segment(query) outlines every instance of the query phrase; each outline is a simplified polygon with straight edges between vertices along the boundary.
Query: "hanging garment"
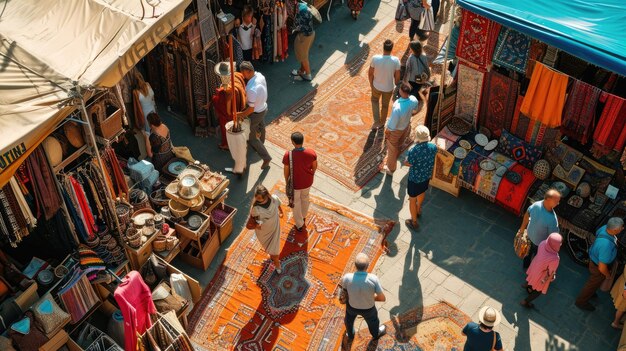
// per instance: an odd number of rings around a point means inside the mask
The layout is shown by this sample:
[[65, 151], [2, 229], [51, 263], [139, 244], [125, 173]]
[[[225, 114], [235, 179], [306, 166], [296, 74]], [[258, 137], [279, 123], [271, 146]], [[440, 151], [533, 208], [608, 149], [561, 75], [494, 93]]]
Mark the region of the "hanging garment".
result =
[[125, 178], [115, 152], [113, 148], [107, 147], [104, 151], [103, 155], [104, 155], [103, 159], [106, 163], [107, 169], [112, 175], [112, 179], [113, 185], [112, 193], [121, 198], [127, 198], [129, 191], [128, 185], [126, 182]]
[[76, 208], [68, 193], [67, 189], [63, 189], [63, 195], [65, 202], [67, 210], [68, 208], [69, 215], [73, 223], [75, 228], [79, 235], [79, 238], [83, 240], [83, 242], [87, 242], [89, 238], [89, 234], [84, 225], [81, 217], [80, 217]]
[[150, 317], [150, 314], [156, 314], [157, 311], [153, 302], [151, 292], [137, 271], [130, 271], [123, 279], [114, 292], [114, 297], [120, 308], [124, 320], [125, 350], [135, 350], [137, 343], [137, 334], [143, 334], [152, 325]]
[[84, 190], [82, 186], [73, 176], [69, 176], [69, 180], [76, 196], [78, 204], [78, 210], [82, 213], [82, 217], [84, 220], [85, 227], [88, 233], [90, 238], [93, 238], [95, 232], [97, 232], [97, 227], [90, 207], [85, 195]]
[[10, 184], [17, 199], [21, 210], [28, 224], [29, 229], [35, 228], [37, 221], [32, 212], [25, 198], [21, 187], [15, 176], [10, 179]]
[[529, 86], [520, 109], [521, 113], [529, 117], [530, 119], [538, 121], [550, 128], [561, 126], [561, 121], [562, 113], [565, 102], [566, 92], [568, 80], [568, 76], [557, 72], [550, 69], [544, 65], [539, 63], [535, 66]]
[[600, 101], [605, 103], [603, 111], [593, 136], [594, 142], [592, 149], [594, 156], [598, 158], [607, 154], [613, 149], [621, 153], [626, 142], [626, 105], [625, 100], [617, 96], [604, 92], [600, 95]]
[[37, 205], [36, 215], [38, 219], [43, 214], [47, 220], [51, 219], [60, 207], [62, 200], [58, 192], [53, 173], [50, 167], [42, 146], [36, 148], [30, 156], [25, 160], [28, 168], [29, 178], [32, 182], [32, 185]]
[[0, 227], [2, 233], [11, 246], [16, 247], [19, 242], [21, 242], [22, 238], [20, 228], [18, 222], [12, 209], [6, 194], [4, 188], [0, 190], [0, 217], [2, 221], [2, 225]]
[[563, 119], [561, 129], [562, 133], [586, 145], [592, 129], [595, 118], [596, 106], [599, 98], [602, 91], [598, 88], [578, 80], [576, 80], [567, 98], [563, 114]]

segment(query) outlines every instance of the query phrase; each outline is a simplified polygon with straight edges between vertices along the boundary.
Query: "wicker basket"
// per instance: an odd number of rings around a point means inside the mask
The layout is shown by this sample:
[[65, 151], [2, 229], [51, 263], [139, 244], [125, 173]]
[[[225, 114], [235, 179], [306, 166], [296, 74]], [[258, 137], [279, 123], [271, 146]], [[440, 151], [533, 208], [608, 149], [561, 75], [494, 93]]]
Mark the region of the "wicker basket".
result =
[[152, 246], [153, 244], [153, 250], [156, 252], [161, 252], [166, 250], [167, 246], [167, 240], [164, 236], [160, 235], [153, 241]]
[[102, 120], [97, 121], [96, 126], [96, 133], [106, 139], [110, 139], [114, 137], [122, 131], [122, 114], [123, 112], [117, 99], [110, 98], [103, 101], [104, 111], [106, 117]]

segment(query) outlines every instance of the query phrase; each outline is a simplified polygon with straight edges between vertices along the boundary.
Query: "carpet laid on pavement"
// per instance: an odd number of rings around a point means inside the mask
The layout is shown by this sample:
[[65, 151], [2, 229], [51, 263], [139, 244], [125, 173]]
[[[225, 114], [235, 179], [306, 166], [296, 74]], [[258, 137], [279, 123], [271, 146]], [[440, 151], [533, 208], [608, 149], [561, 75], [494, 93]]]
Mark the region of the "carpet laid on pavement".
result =
[[462, 328], [472, 319], [464, 313], [446, 302], [442, 302], [426, 307], [416, 307], [396, 317], [392, 316], [392, 320], [385, 323], [388, 334], [380, 338], [377, 342], [373, 342], [366, 327], [357, 333], [353, 342], [349, 345], [344, 344], [343, 350], [359, 351], [388, 350], [437, 351], [441, 350], [452, 351], [461, 351], [466, 339], [462, 334]]
[[[318, 197], [311, 196], [311, 206], [306, 221], [306, 233], [295, 232], [290, 208], [282, 205], [285, 215], [281, 220], [281, 235], [282, 249], [280, 255], [283, 271], [279, 276], [255, 236], [254, 231], [245, 229], [232, 244], [224, 262], [207, 288], [204, 295], [189, 318], [189, 334], [198, 350], [214, 351], [219, 350], [334, 350], [340, 345], [343, 328], [344, 306], [339, 304], [336, 296], [337, 285], [343, 274], [354, 271], [354, 257], [361, 252], [366, 252], [372, 261], [370, 267], [374, 267], [381, 252], [381, 226], [373, 219]], [[279, 196], [284, 205], [288, 202], [282, 185], [277, 185], [271, 192]]]
[[[266, 139], [284, 149], [293, 148], [290, 138], [291, 132], [300, 131], [305, 134], [305, 146], [315, 149], [318, 155], [318, 169], [347, 187], [355, 191], [359, 190], [381, 170], [386, 153], [383, 131], [370, 132], [373, 121], [370, 97], [371, 93], [368, 77], [368, 71], [371, 57], [376, 54], [382, 54], [382, 47], [385, 40], [390, 39], [395, 42], [393, 54], [402, 59], [403, 67], [408, 55], [408, 21], [404, 33], [398, 33], [395, 28], [396, 24], [393, 20], [373, 41], [363, 45], [362, 51], [331, 76], [316, 89], [306, 95], [266, 128]], [[435, 57], [444, 39], [444, 35], [433, 33], [424, 50], [430, 61]], [[412, 119], [412, 126], [424, 123], [426, 108]], [[439, 84], [440, 70], [437, 66], [430, 77]], [[405, 148], [412, 144], [408, 141]]]

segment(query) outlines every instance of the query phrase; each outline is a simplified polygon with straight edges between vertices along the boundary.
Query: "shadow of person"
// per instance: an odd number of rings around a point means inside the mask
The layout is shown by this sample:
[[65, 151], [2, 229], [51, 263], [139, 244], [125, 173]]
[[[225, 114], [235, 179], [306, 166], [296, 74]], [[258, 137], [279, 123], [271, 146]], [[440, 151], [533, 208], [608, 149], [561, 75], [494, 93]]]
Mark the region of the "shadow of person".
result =
[[387, 256], [394, 257], [397, 255], [398, 249], [397, 245], [395, 241], [400, 232], [399, 219], [399, 213], [403, 206], [406, 193], [406, 182], [404, 178], [398, 183], [400, 184], [396, 198], [392, 187], [393, 181], [393, 177], [385, 174], [383, 183], [378, 194], [374, 196], [375, 204], [374, 218], [378, 220], [393, 221], [395, 225], [392, 230], [388, 232], [383, 240], [383, 247]]
[[[501, 312], [504, 318], [510, 323], [512, 328], [517, 328], [517, 332], [515, 338], [515, 349], [524, 350], [531, 350], [530, 341], [529, 311], [521, 307], [516, 301], [519, 299], [515, 299], [510, 306], [503, 306]], [[546, 350], [550, 350], [547, 347]]]

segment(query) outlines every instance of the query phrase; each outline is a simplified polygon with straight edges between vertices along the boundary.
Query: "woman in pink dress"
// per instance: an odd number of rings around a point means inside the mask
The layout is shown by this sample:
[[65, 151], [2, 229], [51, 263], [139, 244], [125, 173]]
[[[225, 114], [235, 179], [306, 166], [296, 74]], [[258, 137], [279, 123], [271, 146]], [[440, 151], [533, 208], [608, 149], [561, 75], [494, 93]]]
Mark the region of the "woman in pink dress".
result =
[[527, 308], [534, 308], [532, 301], [541, 295], [546, 293], [550, 284], [556, 277], [556, 271], [560, 262], [560, 258], [558, 253], [562, 244], [562, 236], [558, 233], [551, 233], [548, 238], [540, 243], [538, 248], [538, 252], [532, 261], [527, 271], [526, 283], [522, 286], [527, 290], [528, 296], [520, 304]]

